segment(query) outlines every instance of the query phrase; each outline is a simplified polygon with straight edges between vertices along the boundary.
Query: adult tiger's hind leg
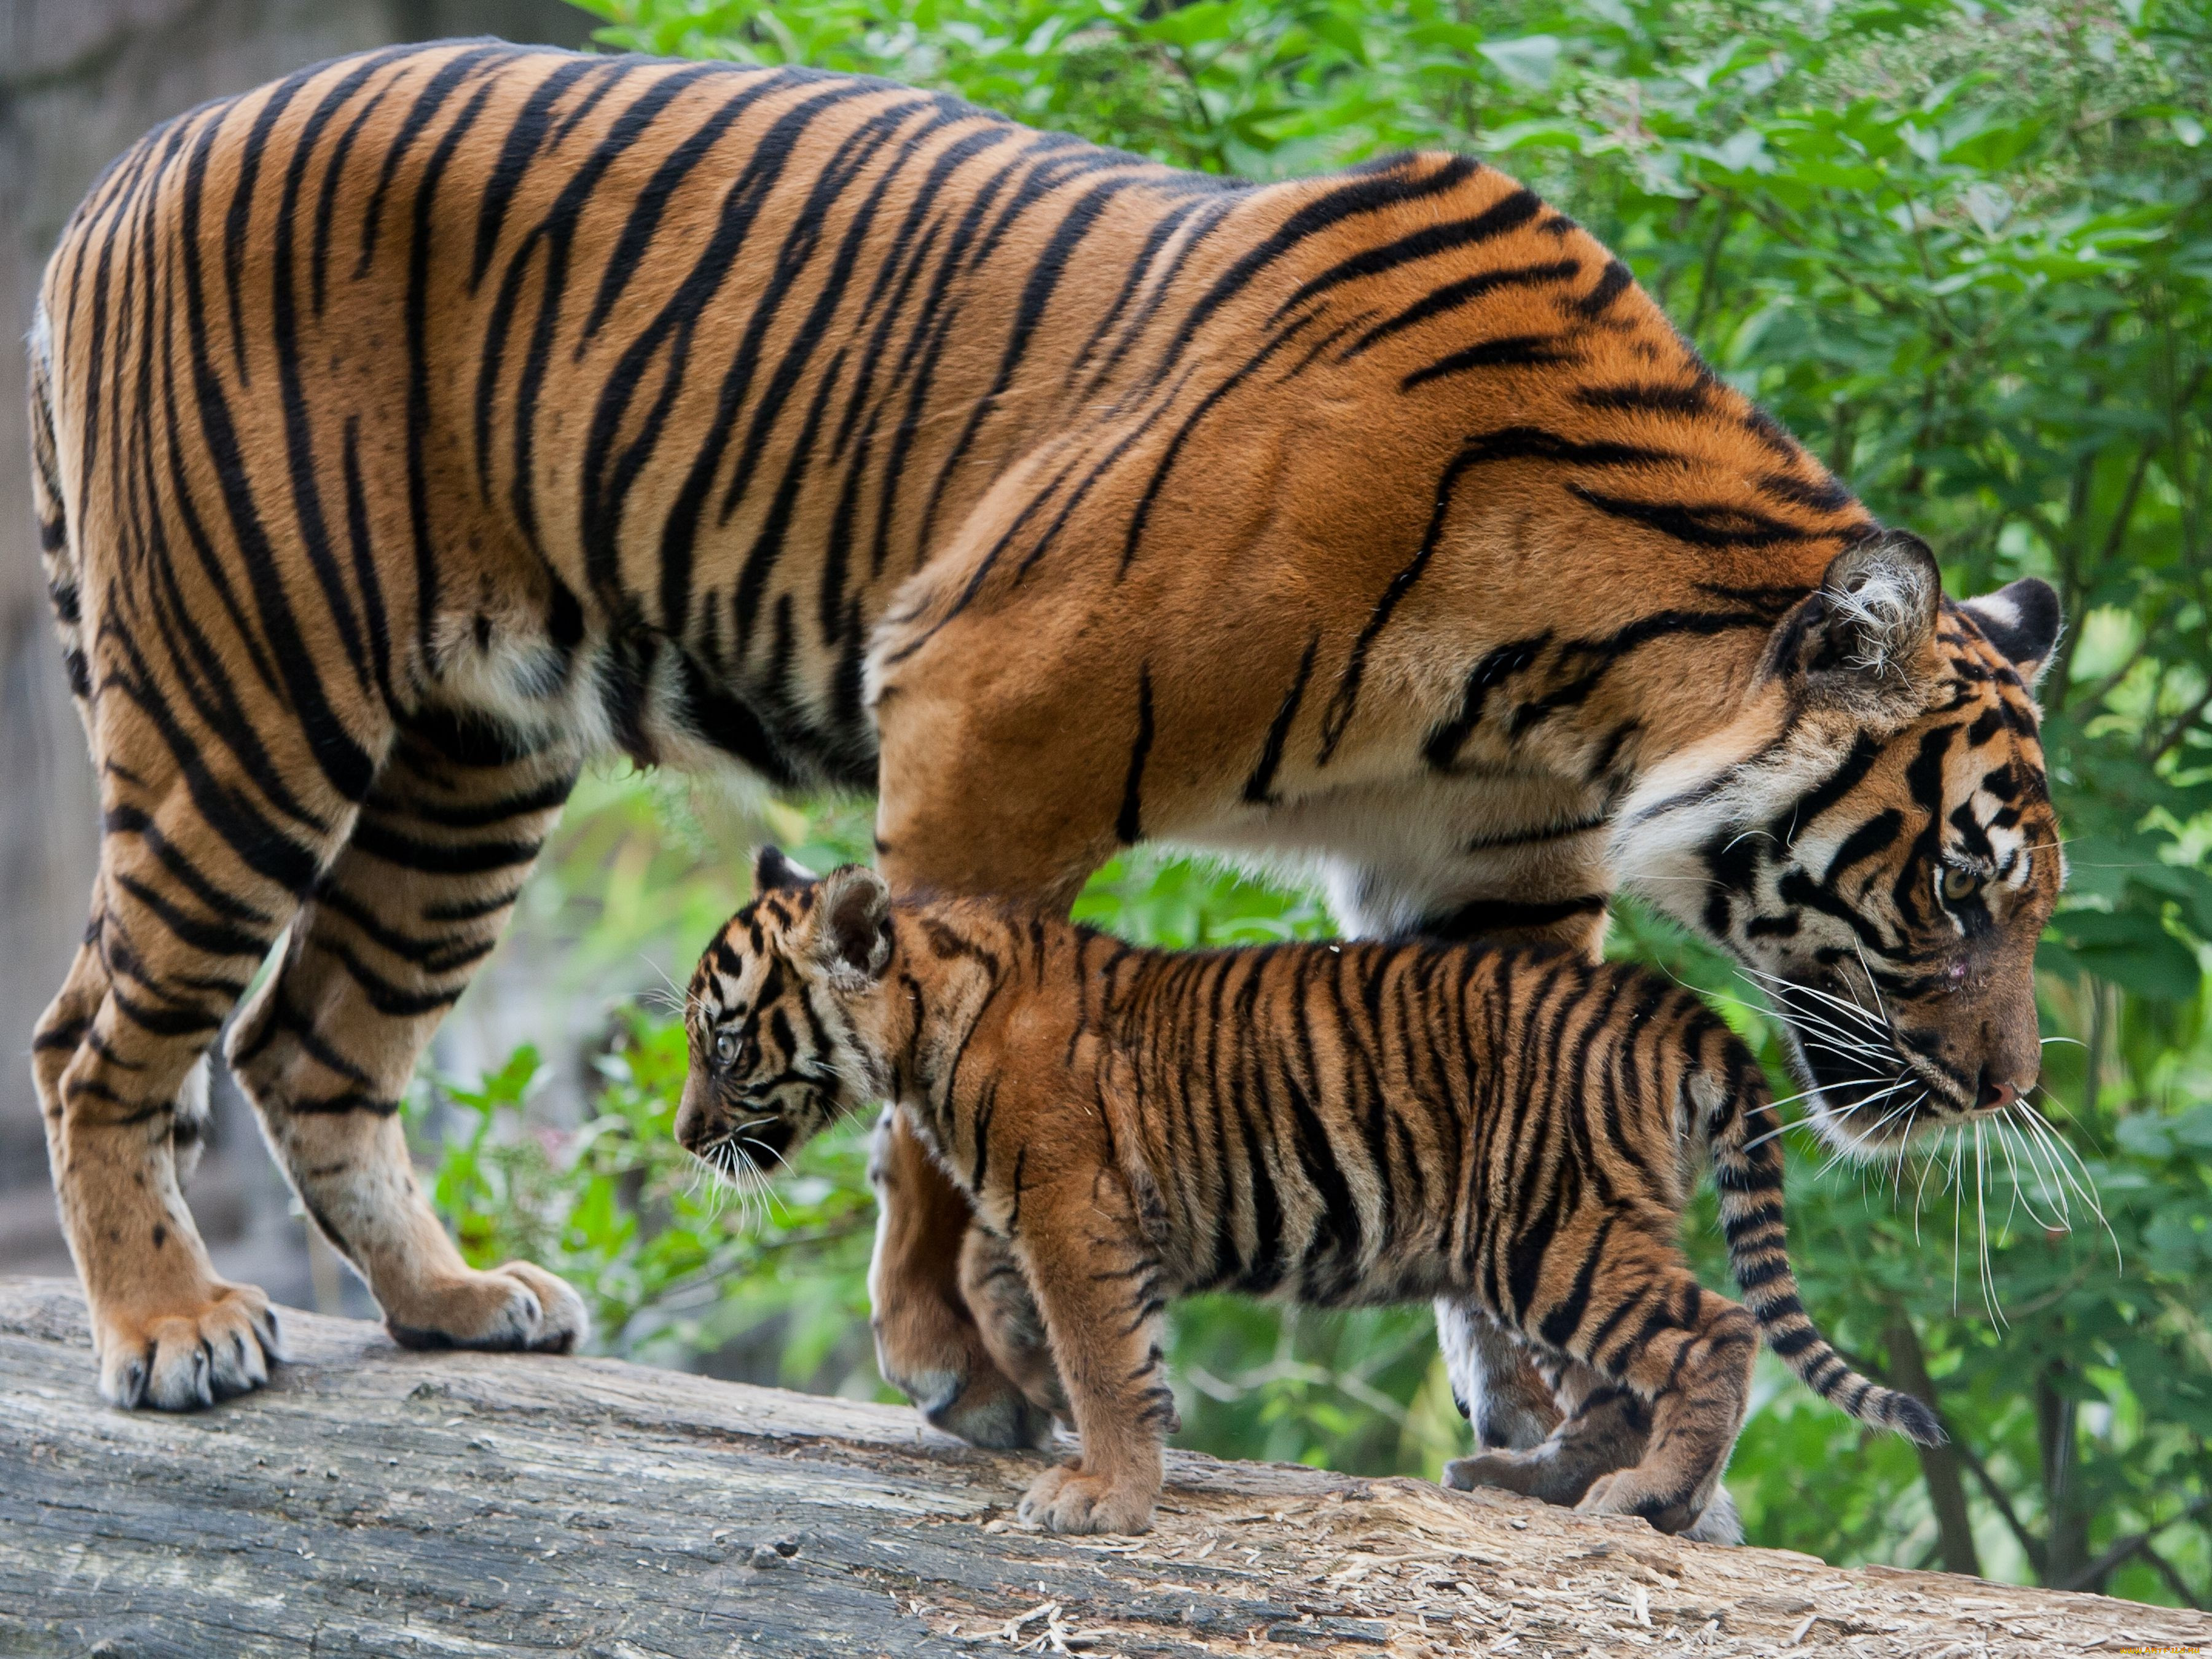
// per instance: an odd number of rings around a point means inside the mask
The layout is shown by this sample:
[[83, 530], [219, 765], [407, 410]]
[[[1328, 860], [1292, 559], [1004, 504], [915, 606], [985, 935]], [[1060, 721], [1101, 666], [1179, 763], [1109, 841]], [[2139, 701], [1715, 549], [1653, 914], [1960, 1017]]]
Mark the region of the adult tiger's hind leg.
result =
[[1745, 1416], [1759, 1328], [1744, 1307], [1702, 1288], [1672, 1246], [1615, 1228], [1604, 1243], [1590, 1282], [1608, 1292], [1592, 1297], [1563, 1347], [1608, 1382], [1624, 1386], [1650, 1407], [1649, 1432], [1642, 1455], [1635, 1463], [1595, 1477], [1576, 1506], [1585, 1513], [1640, 1515], [1662, 1531], [1717, 1535], [1702, 1520], [1723, 1489], [1719, 1483]]
[[[971, 1310], [960, 1281], [965, 1241], [977, 1232], [966, 1197], [938, 1165], [895, 1108], [886, 1108], [878, 1123], [868, 1172], [878, 1201], [878, 1229], [868, 1283], [878, 1364], [884, 1378], [908, 1395], [931, 1423], [977, 1445], [1006, 1449], [1036, 1447], [1048, 1437], [1051, 1419], [1000, 1367], [978, 1323], [997, 1307]], [[1042, 1362], [1050, 1370], [1048, 1351]]]
[[[1478, 1429], [1478, 1451], [1469, 1457], [1449, 1460], [1443, 1469], [1442, 1484], [1452, 1489], [1499, 1488], [1565, 1507], [1578, 1504], [1600, 1478], [1642, 1462], [1650, 1445], [1651, 1407], [1626, 1385], [1605, 1380], [1589, 1366], [1555, 1355], [1529, 1368], [1526, 1354], [1510, 1357], [1492, 1352], [1480, 1363], [1476, 1376], [1485, 1379], [1527, 1374], [1540, 1386], [1535, 1398], [1556, 1421], [1547, 1434], [1528, 1437], [1523, 1417], [1514, 1419], [1511, 1440], [1497, 1433], [1497, 1425]], [[1695, 1541], [1741, 1545], [1744, 1541], [1741, 1519], [1725, 1487], [1717, 1486], [1699, 1516], [1683, 1535]], [[1468, 1322], [1462, 1316], [1463, 1304], [1439, 1298], [1437, 1323], [1455, 1394], [1462, 1386]], [[1492, 1334], [1493, 1341], [1513, 1342], [1500, 1326], [1486, 1316], [1477, 1328]]]
[[[1456, 1297], [1439, 1297], [1434, 1304], [1440, 1347], [1455, 1403], [1473, 1426], [1478, 1448], [1488, 1451], [1522, 1451], [1540, 1444], [1560, 1424], [1563, 1413], [1551, 1389], [1535, 1371], [1518, 1340], [1480, 1308]], [[1445, 1484], [1463, 1488], [1469, 1483], [1453, 1479], [1452, 1471], [1475, 1460], [1457, 1460], [1447, 1467]]]
[[[279, 1350], [276, 1316], [261, 1291], [217, 1278], [181, 1193], [204, 1117], [204, 1056], [219, 1028], [349, 822], [351, 805], [331, 788], [312, 787], [319, 772], [295, 728], [228, 733], [202, 718], [203, 687], [189, 679], [173, 693], [153, 673], [146, 653], [116, 624], [86, 724], [101, 780], [103, 830], [90, 926], [64, 985], [33, 1035], [33, 1065], [64, 1228], [87, 1294], [102, 1395], [115, 1405], [185, 1410], [260, 1385]], [[174, 638], [158, 619], [149, 631]]]
[[1073, 1416], [1050, 1350], [1048, 1328], [1024, 1269], [1010, 1241], [976, 1224], [969, 1226], [961, 1250], [960, 1289], [985, 1345], [1000, 1370], [1018, 1386], [1037, 1412], [1073, 1427]]
[[554, 1275], [520, 1261], [482, 1273], [465, 1264], [416, 1182], [397, 1109], [421, 1051], [493, 945], [575, 778], [576, 756], [565, 741], [537, 745], [447, 717], [425, 717], [407, 728], [379, 775], [349, 842], [296, 920], [284, 958], [234, 1030], [229, 1060], [305, 1206], [329, 1242], [360, 1272], [383, 1309], [391, 1334], [405, 1346], [568, 1351], [588, 1326], [579, 1296]]

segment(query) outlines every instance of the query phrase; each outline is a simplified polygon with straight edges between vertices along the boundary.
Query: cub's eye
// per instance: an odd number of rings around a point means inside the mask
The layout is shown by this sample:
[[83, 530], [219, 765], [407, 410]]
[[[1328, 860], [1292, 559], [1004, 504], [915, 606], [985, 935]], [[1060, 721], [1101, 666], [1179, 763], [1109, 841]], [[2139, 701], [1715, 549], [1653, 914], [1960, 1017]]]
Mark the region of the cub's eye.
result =
[[739, 1042], [734, 1034], [724, 1030], [716, 1036], [714, 1053], [718, 1065], [726, 1068], [734, 1062], [739, 1049]]
[[1984, 885], [1984, 878], [1979, 872], [1948, 866], [1942, 872], [1940, 880], [1940, 890], [1946, 902], [1954, 903], [1965, 902], [1976, 895]]

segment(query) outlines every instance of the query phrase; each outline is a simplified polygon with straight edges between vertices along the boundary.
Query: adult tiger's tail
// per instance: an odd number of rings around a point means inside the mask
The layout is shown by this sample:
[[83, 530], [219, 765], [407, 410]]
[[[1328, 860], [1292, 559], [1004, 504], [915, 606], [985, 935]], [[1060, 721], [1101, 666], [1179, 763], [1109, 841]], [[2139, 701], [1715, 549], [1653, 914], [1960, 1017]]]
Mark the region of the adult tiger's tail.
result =
[[1932, 1410], [1917, 1398], [1877, 1383], [1853, 1369], [1821, 1335], [1803, 1306], [1786, 1249], [1780, 1124], [1764, 1074], [1742, 1044], [1729, 1035], [1726, 1058], [1699, 1068], [1699, 1079], [1715, 1079], [1714, 1099], [1704, 1106], [1721, 1218], [1733, 1275], [1767, 1344], [1810, 1389], [1865, 1424], [1895, 1430], [1920, 1444], [1941, 1444], [1948, 1437]]

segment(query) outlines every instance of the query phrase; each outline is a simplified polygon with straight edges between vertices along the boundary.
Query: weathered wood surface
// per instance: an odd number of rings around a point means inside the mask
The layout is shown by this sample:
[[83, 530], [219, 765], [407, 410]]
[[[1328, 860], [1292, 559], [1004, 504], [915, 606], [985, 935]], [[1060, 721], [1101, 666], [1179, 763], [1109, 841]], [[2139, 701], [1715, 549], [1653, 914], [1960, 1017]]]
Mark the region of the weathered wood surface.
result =
[[605, 1360], [401, 1352], [371, 1325], [287, 1314], [293, 1358], [268, 1392], [191, 1417], [112, 1412], [97, 1402], [81, 1300], [71, 1285], [0, 1279], [0, 1654], [149, 1656], [586, 1654], [622, 1659], [764, 1655], [1476, 1653], [1999, 1656], [2212, 1645], [2212, 1618], [1926, 1573], [1834, 1570], [1800, 1554], [1678, 1544], [1632, 1521], [1585, 1521], [1522, 1500], [1176, 1454], [1158, 1529], [1140, 1540], [1069, 1540], [1020, 1530], [1012, 1511], [1036, 1460], [975, 1452], [925, 1429], [910, 1412], [702, 1380]]

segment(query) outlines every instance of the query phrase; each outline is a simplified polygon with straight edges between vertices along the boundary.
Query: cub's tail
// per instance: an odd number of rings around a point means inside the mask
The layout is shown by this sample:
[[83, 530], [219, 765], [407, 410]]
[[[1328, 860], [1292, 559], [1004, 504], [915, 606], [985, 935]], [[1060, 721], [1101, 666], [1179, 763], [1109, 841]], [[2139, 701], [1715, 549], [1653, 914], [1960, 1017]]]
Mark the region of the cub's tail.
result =
[[1855, 1370], [1821, 1335], [1802, 1305], [1786, 1249], [1780, 1122], [1764, 1074], [1749, 1051], [1721, 1025], [1721, 1050], [1692, 1074], [1692, 1096], [1703, 1113], [1733, 1275], [1768, 1345], [1809, 1389], [1866, 1425], [1896, 1430], [1918, 1443], [1934, 1445], [1948, 1438], [1932, 1410], [1914, 1396], [1881, 1385]]

